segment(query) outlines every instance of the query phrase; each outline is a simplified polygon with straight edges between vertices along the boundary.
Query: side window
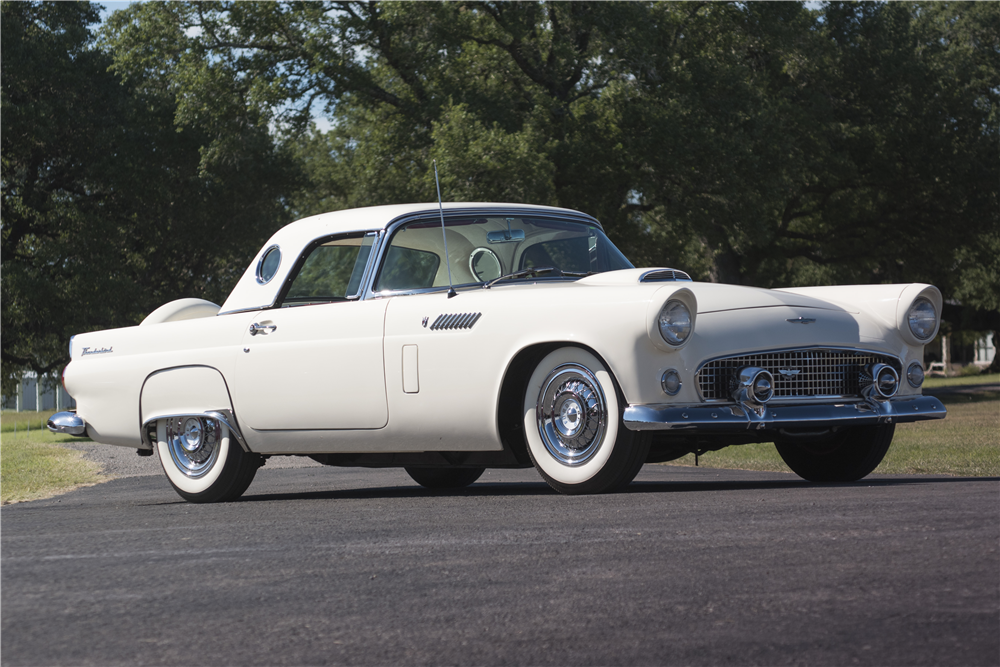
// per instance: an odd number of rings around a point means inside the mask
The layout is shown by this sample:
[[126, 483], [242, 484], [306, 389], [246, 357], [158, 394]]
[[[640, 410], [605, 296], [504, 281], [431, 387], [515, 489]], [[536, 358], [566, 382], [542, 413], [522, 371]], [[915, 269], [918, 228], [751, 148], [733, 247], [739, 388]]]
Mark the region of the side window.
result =
[[281, 303], [282, 307], [289, 306], [351, 300], [359, 296], [362, 281], [376, 234], [368, 234], [363, 236], [344, 237], [324, 242], [312, 248], [293, 279]]
[[440, 264], [440, 258], [436, 253], [394, 245], [389, 248], [383, 268], [375, 291], [416, 289], [432, 287]]

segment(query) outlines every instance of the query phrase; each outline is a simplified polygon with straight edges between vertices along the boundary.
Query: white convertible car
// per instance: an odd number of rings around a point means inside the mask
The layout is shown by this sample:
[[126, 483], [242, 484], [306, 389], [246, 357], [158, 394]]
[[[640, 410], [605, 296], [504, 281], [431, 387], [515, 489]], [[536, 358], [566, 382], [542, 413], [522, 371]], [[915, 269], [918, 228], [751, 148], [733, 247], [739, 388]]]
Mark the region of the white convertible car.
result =
[[533, 467], [561, 493], [607, 493], [628, 484], [644, 464], [751, 442], [773, 442], [789, 467], [808, 481], [851, 482], [869, 474], [886, 455], [896, 423], [945, 417], [941, 401], [921, 395], [923, 346], [937, 334], [942, 296], [936, 287], [923, 284], [824, 287], [771, 290], [694, 282], [682, 271], [663, 268], [636, 269], [608, 239], [595, 219], [576, 211], [538, 206], [477, 203], [382, 206], [317, 215], [288, 225], [267, 241], [222, 306], [195, 299], [176, 300], [154, 311], [139, 326], [75, 335], [63, 384], [77, 402], [77, 412], [52, 415], [48, 428], [157, 455], [176, 492], [191, 502], [228, 501], [240, 496], [269, 457], [296, 455], [334, 466], [403, 467], [416, 482], [430, 488], [457, 488], [473, 483], [486, 468]]

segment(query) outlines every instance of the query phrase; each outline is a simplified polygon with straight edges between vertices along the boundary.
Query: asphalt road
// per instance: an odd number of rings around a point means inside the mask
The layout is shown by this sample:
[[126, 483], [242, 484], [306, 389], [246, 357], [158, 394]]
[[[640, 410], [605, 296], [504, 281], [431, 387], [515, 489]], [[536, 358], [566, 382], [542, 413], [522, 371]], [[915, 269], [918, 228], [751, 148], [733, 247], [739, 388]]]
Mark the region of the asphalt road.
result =
[[317, 665], [329, 664], [550, 665], [680, 664], [685, 665], [999, 665], [1000, 654], [1000, 480], [913, 476], [877, 476], [852, 485], [819, 487], [790, 475], [648, 465], [625, 493], [592, 497], [564, 497], [551, 492], [531, 470], [491, 472], [463, 493], [437, 494], [417, 488], [401, 470], [263, 469], [241, 502], [203, 507], [182, 503], [161, 476], [134, 476], [51, 499], [2, 507], [2, 661], [4, 665]]

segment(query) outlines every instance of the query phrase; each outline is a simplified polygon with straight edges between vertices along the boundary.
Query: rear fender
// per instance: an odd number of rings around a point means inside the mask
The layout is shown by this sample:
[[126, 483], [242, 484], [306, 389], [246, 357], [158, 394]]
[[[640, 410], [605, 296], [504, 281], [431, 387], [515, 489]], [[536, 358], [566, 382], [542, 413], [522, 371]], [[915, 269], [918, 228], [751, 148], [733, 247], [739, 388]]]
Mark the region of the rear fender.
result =
[[143, 444], [151, 449], [153, 444], [147, 434], [148, 424], [165, 417], [195, 416], [218, 418], [227, 425], [243, 448], [248, 451], [232, 408], [232, 401], [227, 384], [221, 372], [210, 366], [184, 366], [159, 370], [149, 375], [144, 382], [140, 395], [139, 414]]

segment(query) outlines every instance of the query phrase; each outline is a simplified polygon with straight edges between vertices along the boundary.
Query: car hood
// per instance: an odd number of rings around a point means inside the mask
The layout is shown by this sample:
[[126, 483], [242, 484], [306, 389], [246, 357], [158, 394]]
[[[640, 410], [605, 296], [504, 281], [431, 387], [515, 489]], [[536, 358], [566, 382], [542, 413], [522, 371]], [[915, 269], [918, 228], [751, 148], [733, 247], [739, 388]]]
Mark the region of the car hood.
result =
[[859, 310], [847, 310], [842, 306], [819, 298], [788, 292], [734, 285], [683, 281], [645, 282], [640, 283], [640, 278], [653, 269], [630, 269], [598, 274], [579, 280], [578, 284], [610, 286], [641, 285], [645, 287], [673, 285], [689, 289], [696, 296], [699, 314], [755, 308], [784, 307], [811, 308], [857, 313]]

